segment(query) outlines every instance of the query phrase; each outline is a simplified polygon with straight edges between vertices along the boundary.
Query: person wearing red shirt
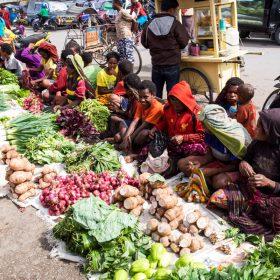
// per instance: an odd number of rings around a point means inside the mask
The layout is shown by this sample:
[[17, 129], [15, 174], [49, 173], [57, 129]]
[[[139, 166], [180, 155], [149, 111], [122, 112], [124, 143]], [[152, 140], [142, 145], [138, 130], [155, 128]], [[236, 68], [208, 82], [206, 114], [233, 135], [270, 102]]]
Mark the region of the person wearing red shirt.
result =
[[151, 130], [150, 135], [152, 139], [156, 130], [165, 132], [170, 140], [170, 144], [168, 146], [169, 156], [179, 158], [186, 156], [195, 154], [198, 155], [204, 155], [207, 151], [207, 147], [204, 141], [204, 131], [201, 123], [197, 117], [200, 107], [193, 96], [189, 85], [184, 80], [172, 87], [168, 95], [168, 101], [165, 105], [163, 119], [156, 127]]
[[3, 5], [1, 5], [0, 8], [1, 8], [0, 11], [0, 15], [3, 19], [5, 23], [7, 28], [10, 29], [11, 29], [10, 20], [10, 15], [5, 6]]
[[142, 4], [137, 0], [131, 0], [130, 14], [135, 13], [135, 16], [140, 27], [142, 27], [148, 20], [147, 14], [143, 8]]

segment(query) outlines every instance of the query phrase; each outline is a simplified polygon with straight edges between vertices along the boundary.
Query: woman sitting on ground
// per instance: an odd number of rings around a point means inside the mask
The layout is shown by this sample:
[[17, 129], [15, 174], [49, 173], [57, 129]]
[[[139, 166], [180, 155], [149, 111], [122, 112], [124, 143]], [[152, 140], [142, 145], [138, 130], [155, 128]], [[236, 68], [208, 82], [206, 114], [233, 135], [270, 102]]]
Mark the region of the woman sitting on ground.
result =
[[[221, 207], [226, 208], [229, 212], [229, 218], [232, 223], [240, 228], [246, 233], [264, 235], [268, 241], [273, 239], [274, 235], [280, 233], [280, 140], [280, 109], [272, 109], [258, 113], [259, 117], [255, 140], [250, 145], [243, 161], [239, 165], [239, 169], [244, 179], [237, 185], [232, 184], [212, 195], [210, 201]], [[219, 201], [219, 199], [214, 202], [213, 197], [219, 197], [223, 202]]]
[[244, 84], [243, 80], [237, 77], [232, 77], [234, 78], [231, 78], [227, 81], [225, 86], [220, 93], [215, 101], [215, 104], [222, 106], [226, 111], [229, 117], [233, 118], [236, 116], [238, 109], [239, 105], [237, 91], [239, 86]]
[[73, 108], [78, 105], [84, 100], [86, 93], [86, 86], [85, 81], [82, 76], [84, 75], [82, 70], [84, 65], [81, 56], [77, 54], [74, 55], [69, 55], [66, 60], [67, 70], [67, 81], [65, 93], [60, 96], [56, 96], [54, 100], [54, 111], [61, 110], [69, 108]]
[[57, 77], [56, 69], [57, 67], [56, 63], [57, 63], [59, 57], [58, 56], [56, 47], [54, 45], [47, 42], [42, 42], [44, 43], [41, 43], [38, 49], [38, 53], [41, 55], [42, 59], [41, 66], [38, 68], [32, 68], [28, 70], [36, 72], [41, 72], [43, 69], [45, 72], [45, 76], [39, 79], [32, 81], [32, 84], [39, 86], [41, 88], [48, 89]]
[[247, 148], [251, 141], [251, 138], [246, 129], [235, 120], [228, 117], [226, 112], [222, 107], [212, 104], [214, 105], [207, 105], [202, 112], [199, 113], [199, 118], [202, 122], [205, 129], [205, 142], [210, 148], [206, 155], [198, 156], [192, 155], [178, 161], [178, 169], [183, 172], [188, 176], [190, 176], [194, 168], [200, 168], [203, 172], [207, 182], [215, 189], [223, 188], [230, 183], [236, 182], [240, 177], [238, 170], [239, 161], [245, 156]]

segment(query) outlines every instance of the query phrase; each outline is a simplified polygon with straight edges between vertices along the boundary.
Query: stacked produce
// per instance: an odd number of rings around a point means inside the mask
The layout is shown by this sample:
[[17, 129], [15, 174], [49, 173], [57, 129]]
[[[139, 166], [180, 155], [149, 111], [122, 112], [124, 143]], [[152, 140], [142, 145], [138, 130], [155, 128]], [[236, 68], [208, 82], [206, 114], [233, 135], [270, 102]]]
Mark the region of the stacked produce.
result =
[[64, 241], [68, 249], [73, 253], [81, 255], [87, 259], [85, 270], [93, 273], [97, 272], [106, 273], [100, 278], [108, 280], [113, 278], [115, 270], [122, 269], [128, 271], [129, 265], [132, 260], [138, 258], [145, 258], [149, 253], [151, 246], [151, 241], [149, 237], [145, 236], [139, 228], [137, 222], [137, 218], [132, 215], [123, 212], [115, 206], [109, 206], [98, 198], [91, 196], [90, 198], [79, 200], [70, 209], [65, 218], [54, 227], [53, 232], [55, 237]]
[[63, 135], [51, 129], [47, 129], [36, 135], [35, 135], [27, 141], [26, 146], [25, 156], [31, 161], [40, 164], [60, 163], [64, 162], [64, 159], [67, 154], [74, 150], [75, 145], [72, 141], [65, 139]]
[[53, 168], [47, 165], [45, 165], [42, 170], [40, 175], [36, 178], [36, 180], [39, 184], [39, 188], [42, 189], [44, 189], [51, 186], [54, 182], [56, 179], [57, 175], [57, 171]]
[[44, 105], [42, 101], [36, 94], [32, 93], [30, 93], [30, 95], [25, 98], [24, 97], [22, 108], [23, 106], [23, 109], [27, 110], [33, 113], [39, 113], [43, 111], [44, 107]]
[[96, 128], [98, 132], [102, 132], [106, 130], [107, 128], [108, 119], [110, 115], [110, 112], [108, 108], [99, 102], [95, 99], [86, 99], [80, 104], [77, 110], [78, 110], [84, 114], [92, 123]]
[[16, 146], [18, 151], [23, 154], [25, 153], [27, 144], [29, 139], [39, 134], [43, 131], [47, 129], [54, 129], [57, 127], [54, 123], [54, 119], [55, 119], [54, 115], [45, 113], [41, 113], [40, 115], [30, 113], [26, 113], [6, 123], [6, 131], [7, 139], [11, 144]]
[[61, 129], [61, 133], [66, 136], [71, 138], [76, 141], [81, 140], [86, 141], [84, 142], [95, 143], [99, 138], [99, 134], [95, 127], [94, 127], [86, 116], [82, 113], [74, 109], [66, 109], [61, 112], [61, 114], [57, 117], [56, 121], [59, 126]]
[[121, 177], [115, 177], [106, 172], [97, 174], [93, 172], [88, 172], [81, 175], [69, 175], [56, 177], [56, 173], [48, 167], [44, 167], [42, 171], [42, 177], [40, 183], [41, 188], [43, 188], [42, 194], [39, 198], [43, 206], [49, 208], [49, 215], [60, 215], [65, 213], [69, 209], [70, 205], [73, 205], [76, 201], [89, 196], [92, 194], [97, 197], [99, 197], [108, 204], [110, 204], [112, 194], [112, 190], [117, 189], [122, 183]]
[[9, 104], [8, 106], [7, 101], [5, 95], [0, 95], [0, 112], [3, 112], [9, 109]]
[[35, 169], [35, 165], [31, 164], [26, 158], [21, 158], [17, 157], [19, 158], [13, 158], [10, 160], [6, 174], [6, 180], [8, 180], [11, 190], [12, 193], [14, 198], [16, 198], [21, 202], [25, 201], [28, 198], [36, 195], [36, 185], [32, 182], [32, 177]]
[[136, 216], [140, 216], [142, 212], [143, 208], [144, 200], [139, 194], [139, 192], [138, 188], [128, 185], [124, 185], [117, 189], [114, 195], [113, 200], [117, 205], [120, 208], [126, 212], [132, 214]]
[[94, 171], [98, 173], [105, 171], [116, 171], [120, 168], [120, 164], [118, 158], [117, 152], [112, 145], [106, 142], [100, 142], [94, 145], [87, 145], [81, 144], [76, 146], [75, 150], [71, 153], [70, 153], [65, 157], [65, 161], [66, 167], [68, 172], [73, 173], [81, 173], [89, 171]]
[[2, 146], [1, 151], [1, 159], [4, 164], [9, 164], [12, 158], [19, 158], [21, 156], [17, 151], [15, 146], [11, 146], [8, 144], [6, 144]]
[[5, 68], [0, 68], [0, 85], [7, 85], [14, 84], [18, 85], [18, 81], [17, 76], [10, 71], [3, 69]]

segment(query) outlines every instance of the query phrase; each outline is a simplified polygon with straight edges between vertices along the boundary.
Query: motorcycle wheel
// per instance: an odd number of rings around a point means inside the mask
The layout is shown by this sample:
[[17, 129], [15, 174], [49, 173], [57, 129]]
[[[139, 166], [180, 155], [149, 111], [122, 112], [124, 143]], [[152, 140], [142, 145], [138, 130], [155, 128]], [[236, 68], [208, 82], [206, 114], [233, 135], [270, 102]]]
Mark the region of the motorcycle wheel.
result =
[[58, 27], [57, 23], [53, 21], [52, 21], [50, 22], [49, 23], [49, 29], [56, 31]]
[[39, 28], [39, 24], [38, 23], [34, 23], [33, 25], [32, 23], [32, 27], [34, 32], [38, 32]]

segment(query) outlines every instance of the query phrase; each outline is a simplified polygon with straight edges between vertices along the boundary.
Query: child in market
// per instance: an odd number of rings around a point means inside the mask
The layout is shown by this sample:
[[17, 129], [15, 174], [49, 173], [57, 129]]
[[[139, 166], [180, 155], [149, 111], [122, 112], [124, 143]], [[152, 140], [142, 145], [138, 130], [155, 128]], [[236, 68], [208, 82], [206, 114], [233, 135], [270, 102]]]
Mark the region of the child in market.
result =
[[106, 58], [108, 66], [103, 69], [98, 73], [97, 78], [97, 82], [96, 97], [101, 103], [105, 105], [109, 105], [110, 101], [109, 98], [114, 89], [118, 73], [118, 63], [120, 59], [119, 54], [115, 52], [111, 52], [106, 55]]
[[67, 66], [67, 83], [65, 93], [60, 96], [56, 96], [54, 100], [54, 111], [61, 110], [69, 108], [73, 108], [79, 105], [85, 97], [86, 91], [86, 86], [85, 82], [83, 78], [83, 74], [82, 70], [84, 65], [81, 56], [77, 54], [67, 56], [66, 64]]
[[149, 138], [149, 134], [151, 129], [155, 126], [161, 121], [163, 114], [163, 105], [155, 99], [156, 91], [156, 85], [151, 81], [145, 80], [141, 82], [139, 90], [139, 102], [138, 100], [134, 118], [124, 134], [120, 148], [126, 152], [130, 152], [131, 150], [142, 146], [146, 144]]
[[1, 59], [3, 60], [3, 64], [4, 68], [10, 71], [16, 75], [19, 79], [22, 75], [22, 67], [20, 62], [16, 59], [14, 55], [12, 46], [11, 45], [7, 43], [3, 43], [1, 46], [0, 51]]
[[227, 81], [225, 86], [215, 101], [215, 103], [219, 105], [225, 109], [227, 113], [230, 118], [235, 118], [239, 105], [237, 93], [237, 90], [240, 85], [244, 84], [243, 80], [237, 77], [232, 77]]
[[255, 138], [256, 134], [256, 124], [257, 126], [256, 117], [257, 113], [256, 112], [256, 108], [252, 100], [254, 96], [254, 89], [252, 85], [250, 84], [244, 84], [239, 86], [237, 91], [239, 103], [241, 104], [236, 115], [236, 120], [240, 123], [245, 127], [252, 138], [253, 139]]

